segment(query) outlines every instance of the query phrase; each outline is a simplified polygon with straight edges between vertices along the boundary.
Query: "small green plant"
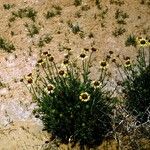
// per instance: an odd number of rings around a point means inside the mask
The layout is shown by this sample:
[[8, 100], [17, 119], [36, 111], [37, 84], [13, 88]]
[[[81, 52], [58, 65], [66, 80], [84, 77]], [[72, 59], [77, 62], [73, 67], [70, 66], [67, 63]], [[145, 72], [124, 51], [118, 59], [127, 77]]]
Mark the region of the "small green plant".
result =
[[46, 44], [50, 43], [52, 39], [52, 37], [48, 34], [47, 34], [42, 37], [40, 39], [38, 43], [38, 46], [41, 47], [42, 47]]
[[101, 0], [96, 0], [95, 3], [98, 9], [102, 9]]
[[80, 6], [82, 4], [82, 0], [74, 0], [74, 5], [76, 6]]
[[[61, 65], [55, 63], [53, 56], [47, 52], [43, 52], [37, 66], [41, 68], [45, 72], [45, 76], [39, 72], [37, 73], [37, 77], [33, 78], [32, 74], [27, 75], [26, 80], [22, 79], [21, 82], [24, 82], [29, 89], [37, 103], [38, 108], [34, 110], [35, 115], [39, 117], [42, 120], [46, 130], [52, 133], [53, 137], [57, 137], [62, 143], [70, 143], [74, 144], [79, 143], [82, 149], [84, 147], [82, 146], [95, 147], [101, 143], [109, 132], [112, 130], [111, 121], [112, 106], [110, 106], [112, 93], [107, 91], [106, 90], [108, 75], [107, 69], [108, 65], [107, 61], [100, 62], [98, 79], [94, 80], [90, 80], [90, 70], [92, 54], [96, 51], [96, 48], [92, 48], [91, 52], [86, 48], [79, 56], [79, 60], [75, 61], [71, 61], [76, 60], [69, 55], [70, 47], [68, 50], [68, 57], [65, 57]], [[79, 66], [77, 61], [81, 61], [82, 66]]]
[[91, 7], [87, 5], [83, 5], [81, 8], [82, 11], [88, 11], [90, 8]]
[[78, 23], [73, 24], [71, 21], [68, 21], [67, 23], [69, 27], [70, 27], [72, 32], [75, 34], [79, 33], [80, 31], [81, 33], [80, 25], [79, 27]]
[[105, 15], [106, 16], [108, 12], [108, 8], [106, 7], [107, 8], [103, 10], [99, 15], [101, 18], [101, 19], [105, 19]]
[[136, 61], [137, 62], [132, 62], [128, 56], [127, 58], [126, 56], [124, 64], [122, 61], [122, 65], [121, 70], [123, 71], [120, 71], [120, 68], [118, 68], [121, 76], [122, 78], [122, 89], [123, 97], [125, 104], [125, 108], [129, 111], [131, 115], [135, 116], [137, 120], [141, 123], [144, 123], [148, 121], [149, 114], [150, 108], [150, 47], [147, 49], [143, 48], [146, 46], [148, 47], [148, 42], [144, 39], [140, 39], [139, 42], [140, 46], [141, 46], [138, 51], [138, 55]]
[[125, 46], [132, 46], [136, 47], [137, 43], [136, 37], [133, 35], [129, 35], [126, 41], [125, 42]]
[[11, 17], [10, 19], [9, 17], [9, 22], [14, 22], [16, 19], [16, 17]]
[[46, 12], [48, 13], [44, 14], [45, 18], [48, 19], [54, 17], [58, 15], [61, 15], [61, 10], [63, 9], [59, 6], [53, 6], [52, 10]]
[[9, 42], [5, 39], [1, 37], [0, 38], [0, 49], [4, 49], [3, 50], [10, 53], [15, 50], [15, 46], [11, 43]]
[[126, 12], [125, 14], [122, 10], [117, 9], [115, 13], [115, 19], [116, 19], [118, 24], [126, 24], [125, 19], [130, 17], [129, 16]]
[[91, 31], [88, 36], [90, 38], [94, 38], [94, 35]]
[[53, 17], [57, 15], [53, 12], [55, 11], [47, 11], [46, 15], [45, 13], [45, 18], [48, 19]]
[[82, 16], [80, 11], [77, 11], [75, 14], [75, 18], [80, 18]]
[[31, 20], [35, 22], [35, 19], [37, 15], [37, 13], [33, 8], [27, 7], [23, 9], [20, 9], [16, 12], [12, 12], [12, 16], [16, 18], [17, 17], [18, 18], [22, 18], [26, 17], [31, 19]]
[[8, 10], [14, 7], [16, 5], [12, 4], [3, 4], [3, 8], [6, 10]]
[[0, 80], [0, 89], [6, 87], [6, 85], [2, 82]]
[[115, 28], [115, 31], [112, 32], [112, 36], [113, 34], [116, 38], [117, 37], [121, 35], [126, 32], [126, 29], [121, 27]]
[[41, 29], [34, 24], [28, 25], [30, 24], [25, 23], [24, 25], [27, 29], [28, 30], [28, 34], [27, 35], [31, 37], [34, 37], [34, 35], [39, 34], [39, 30]]

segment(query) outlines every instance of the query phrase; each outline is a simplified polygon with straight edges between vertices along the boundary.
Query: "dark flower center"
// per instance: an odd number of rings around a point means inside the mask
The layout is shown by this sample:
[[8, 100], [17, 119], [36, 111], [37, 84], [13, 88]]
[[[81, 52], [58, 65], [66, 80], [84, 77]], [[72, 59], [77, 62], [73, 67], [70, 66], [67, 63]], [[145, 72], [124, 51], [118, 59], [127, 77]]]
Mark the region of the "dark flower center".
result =
[[41, 59], [39, 60], [38, 61], [39, 64], [43, 62], [43, 60]]
[[128, 62], [127, 60], [125, 64], [127, 65], [130, 65], [131, 64], [129, 59]]
[[54, 57], [50, 57], [49, 60], [50, 61], [52, 62], [54, 59]]
[[33, 82], [33, 80], [31, 78], [27, 80], [28, 84], [32, 84]]
[[69, 60], [67, 59], [66, 60], [65, 59], [63, 63], [65, 64], [68, 64], [69, 62]]
[[83, 94], [82, 97], [82, 99], [87, 99], [88, 98], [87, 94]]
[[113, 52], [114, 51], [109, 51], [109, 55], [110, 53], [112, 56]]
[[64, 75], [65, 71], [64, 73], [64, 70], [60, 70], [59, 73], [60, 75]]
[[101, 84], [97, 81], [95, 81], [94, 84], [94, 86], [99, 86]]
[[87, 56], [83, 53], [81, 54], [80, 55], [81, 58], [85, 58]]
[[48, 52], [46, 51], [42, 53], [44, 54], [42, 55], [48, 55]]
[[107, 63], [105, 62], [101, 62], [101, 66], [104, 67], [106, 67]]
[[95, 48], [93, 47], [90, 49], [94, 52], [98, 49]]
[[32, 75], [32, 73], [30, 73], [26, 76], [31, 77]]
[[144, 45], [145, 43], [146, 45], [146, 41], [145, 40], [141, 40], [140, 43]]
[[89, 51], [89, 49], [88, 48], [84, 48], [85, 51]]
[[47, 88], [48, 92], [49, 91], [53, 90], [53, 86], [49, 85]]

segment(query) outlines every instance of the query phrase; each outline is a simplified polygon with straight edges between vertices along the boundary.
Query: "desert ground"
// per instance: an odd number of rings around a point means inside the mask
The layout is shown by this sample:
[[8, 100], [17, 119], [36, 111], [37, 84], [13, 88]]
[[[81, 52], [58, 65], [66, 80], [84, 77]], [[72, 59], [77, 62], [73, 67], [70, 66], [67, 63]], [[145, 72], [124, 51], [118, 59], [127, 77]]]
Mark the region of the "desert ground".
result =
[[[31, 72], [36, 68], [36, 64], [40, 56], [41, 52], [48, 51], [55, 57], [57, 62], [61, 61], [65, 53], [65, 47], [71, 48], [72, 54], [77, 58], [83, 48], [89, 48], [94, 47], [98, 50], [94, 55], [94, 63], [96, 68], [98, 65], [98, 61], [102, 60], [110, 50], [114, 52], [115, 55], [129, 56], [133, 59], [135, 58], [137, 49], [132, 46], [126, 46], [125, 42], [130, 35], [134, 35], [137, 37], [149, 37], [150, 33], [150, 0], [101, 0], [96, 4], [96, 0], [83, 0], [79, 6], [75, 6], [75, 0], [0, 0], [0, 37], [6, 40], [8, 44], [13, 44], [15, 48], [3, 48], [1, 45], [0, 52], [0, 150], [42, 150], [45, 146], [45, 142], [49, 140], [49, 136], [47, 132], [41, 130], [43, 129], [42, 122], [32, 114], [32, 110], [37, 106], [32, 100], [32, 96], [25, 86], [20, 81], [20, 79]], [[30, 8], [37, 12], [35, 18], [24, 17], [14, 17], [14, 12], [17, 13], [19, 9]], [[122, 23], [118, 23], [119, 17], [116, 16], [117, 11], [124, 15]], [[53, 16], [46, 16], [47, 12], [53, 10], [57, 12]], [[115, 69], [113, 66], [109, 69], [113, 72], [114, 79], [118, 77], [115, 73]], [[40, 42], [46, 37], [50, 37], [47, 42]], [[72, 27], [78, 27], [74, 31]], [[66, 147], [60, 147], [61, 150]], [[110, 147], [111, 150], [116, 148]], [[121, 30], [121, 33], [117, 31]]]

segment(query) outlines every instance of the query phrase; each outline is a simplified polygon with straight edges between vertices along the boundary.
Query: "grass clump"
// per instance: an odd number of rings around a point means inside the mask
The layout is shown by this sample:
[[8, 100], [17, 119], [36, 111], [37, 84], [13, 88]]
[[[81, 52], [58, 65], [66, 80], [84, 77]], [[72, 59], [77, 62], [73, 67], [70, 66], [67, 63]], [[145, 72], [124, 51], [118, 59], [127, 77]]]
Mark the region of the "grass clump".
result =
[[4, 49], [3, 50], [10, 53], [15, 50], [15, 46], [11, 43], [9, 42], [5, 39], [1, 37], [0, 38], [0, 49]]
[[37, 15], [37, 13], [33, 8], [27, 7], [26, 8], [20, 9], [16, 12], [12, 12], [13, 17], [18, 18], [25, 18], [23, 17], [29, 18], [33, 21], [35, 22], [36, 17]]
[[130, 17], [129, 16], [126, 12], [125, 14], [122, 10], [117, 9], [115, 13], [115, 19], [116, 19], [118, 24], [126, 24], [125, 19]]
[[98, 9], [102, 9], [101, 0], [96, 0], [95, 3]]
[[136, 47], [137, 43], [136, 37], [133, 35], [129, 35], [126, 41], [125, 42], [125, 46], [132, 46]]
[[112, 36], [113, 34], [116, 38], [117, 37], [125, 33], [126, 31], [126, 29], [122, 27], [115, 28], [115, 31], [112, 32]]
[[30, 24], [25, 23], [27, 24], [23, 25], [27, 28], [28, 34], [27, 35], [31, 37], [34, 37], [34, 35], [39, 34], [39, 29], [40, 31], [39, 27], [38, 27], [34, 24], [28, 25]]
[[47, 44], [51, 42], [52, 38], [53, 37], [48, 34], [47, 34], [42, 37], [40, 39], [38, 43], [38, 46], [41, 47], [45, 46], [45, 44]]
[[8, 10], [14, 7], [16, 5], [12, 4], [3, 4], [3, 8], [6, 10]]
[[61, 15], [61, 10], [63, 9], [59, 6], [53, 6], [52, 10], [46, 12], [48, 13], [44, 14], [45, 18], [48, 19], [52, 18], [58, 15]]
[[141, 46], [138, 51], [137, 61], [135, 62], [131, 62], [130, 58], [128, 57], [125, 58], [125, 63], [123, 63], [121, 71], [122, 70], [123, 72], [121, 73], [120, 71], [120, 73], [122, 77], [122, 87], [123, 97], [125, 104], [126, 109], [141, 123], [147, 122], [150, 114], [149, 115], [150, 107], [150, 47], [147, 49], [145, 49], [145, 46], [148, 46], [148, 42], [144, 39], [140, 39], [139, 42], [140, 46]]
[[67, 23], [71, 30], [74, 34], [78, 34], [80, 32], [84, 32], [82, 31], [81, 31], [80, 27], [78, 23], [74, 23], [74, 24], [70, 21], [67, 22]]
[[[84, 146], [93, 147], [97, 146], [103, 141], [106, 136], [112, 129], [110, 116], [112, 112], [112, 107], [110, 106], [111, 98], [112, 93], [105, 90], [107, 83], [108, 76], [107, 69], [108, 66], [107, 61], [103, 61], [100, 63], [98, 79], [94, 80], [90, 80], [90, 70], [92, 54], [97, 50], [94, 48], [92, 48], [92, 52], [86, 53], [90, 50], [86, 48], [84, 53], [83, 51], [79, 56], [80, 60], [76, 61], [72, 61], [70, 54], [70, 50], [68, 48], [68, 56], [63, 59], [62, 65], [56, 64], [52, 55], [47, 52], [43, 52], [41, 56], [42, 57], [38, 62], [38, 66], [43, 69], [43, 73], [45, 73], [45, 77], [38, 72], [37, 77], [35, 80], [30, 73], [27, 77], [26, 80], [22, 80], [27, 86], [37, 102], [38, 108], [33, 112], [42, 120], [46, 130], [50, 132], [53, 136], [58, 138], [62, 143], [69, 143], [74, 144], [78, 143], [82, 149]], [[79, 61], [81, 61], [82, 66], [78, 66]]]
[[74, 5], [76, 6], [80, 6], [82, 4], [82, 0], [74, 0]]

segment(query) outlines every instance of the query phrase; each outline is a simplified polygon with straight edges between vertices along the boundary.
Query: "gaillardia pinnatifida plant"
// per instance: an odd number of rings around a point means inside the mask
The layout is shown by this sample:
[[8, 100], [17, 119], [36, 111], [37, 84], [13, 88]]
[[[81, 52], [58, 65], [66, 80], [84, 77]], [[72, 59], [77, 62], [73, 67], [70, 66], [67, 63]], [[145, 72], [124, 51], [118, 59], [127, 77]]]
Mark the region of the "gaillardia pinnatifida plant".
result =
[[[90, 73], [92, 55], [97, 50], [93, 47], [90, 51], [83, 51], [79, 56], [80, 59], [76, 61], [72, 61], [71, 57], [68, 50], [68, 57], [65, 57], [61, 66], [60, 64], [56, 64], [53, 56], [47, 52], [42, 53], [42, 58], [38, 62], [38, 70], [42, 71], [37, 73], [37, 79], [32, 82], [28, 81], [29, 79], [22, 81], [26, 84], [31, 83], [30, 90], [37, 102], [38, 107], [35, 111], [43, 122], [45, 129], [49, 132], [54, 136], [58, 138], [64, 143], [72, 142], [73, 144], [79, 143], [80, 147], [86, 146], [90, 147], [94, 147], [100, 144], [106, 136], [112, 129], [111, 122], [111, 117], [112, 109], [110, 105], [112, 99], [111, 97], [112, 93], [105, 90], [108, 78], [107, 70], [108, 64], [107, 60], [100, 63], [99, 70], [98, 78], [94, 81], [90, 79]], [[80, 62], [81, 66], [77, 66], [77, 61]], [[30, 75], [30, 81], [32, 78]]]
[[129, 57], [126, 57], [125, 62], [122, 66], [123, 73], [120, 72], [121, 75], [123, 80], [122, 85], [123, 98], [124, 100], [126, 109], [134, 116], [136, 117], [138, 122], [143, 123], [149, 121], [150, 113], [150, 45], [148, 41], [143, 38], [140, 38], [138, 42], [139, 47], [138, 54], [136, 61], [137, 62], [132, 62]]

